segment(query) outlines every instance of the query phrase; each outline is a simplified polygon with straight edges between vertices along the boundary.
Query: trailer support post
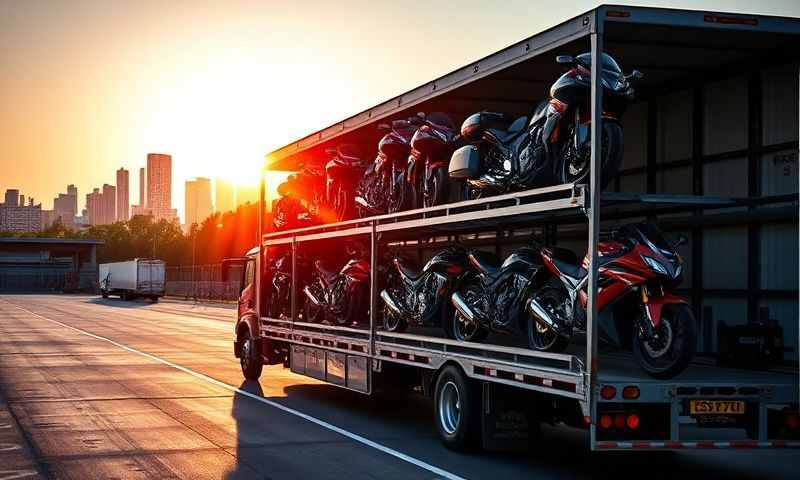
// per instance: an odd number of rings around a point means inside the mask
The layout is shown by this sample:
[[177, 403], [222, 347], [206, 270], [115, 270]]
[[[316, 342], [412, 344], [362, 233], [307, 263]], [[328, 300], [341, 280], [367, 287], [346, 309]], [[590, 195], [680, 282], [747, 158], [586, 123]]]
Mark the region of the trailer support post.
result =
[[[258, 221], [257, 219], [258, 230], [257, 235], [258, 255], [256, 259], [255, 268], [256, 275], [254, 277], [255, 299], [256, 304], [255, 309], [259, 324], [261, 317], [265, 312], [261, 312], [262, 298], [262, 277], [261, 272], [265, 265], [262, 265], [263, 259], [263, 250], [264, 246], [263, 237], [263, 220], [265, 213], [265, 176], [262, 171], [260, 176], [259, 187], [259, 199], [257, 209]], [[261, 335], [260, 330], [262, 326], [258, 325], [257, 327], [259, 331], [250, 333], [252, 336]]]
[[603, 39], [602, 32], [603, 20], [597, 19], [595, 32], [591, 34], [591, 127], [590, 140], [591, 144], [590, 169], [590, 201], [588, 233], [589, 233], [588, 243], [589, 265], [587, 317], [586, 362], [590, 415], [590, 449], [594, 451], [596, 432], [596, 390], [598, 365], [597, 356], [597, 325], [598, 313], [597, 302], [598, 260], [597, 247], [599, 236], [600, 219], [601, 163], [600, 159], [602, 144], [602, 88], [601, 84]]
[[370, 262], [370, 307], [369, 311], [370, 331], [369, 335], [370, 351], [371, 356], [375, 356], [375, 331], [376, 327], [375, 323], [377, 303], [377, 293], [378, 283], [377, 279], [378, 271], [377, 259], [378, 249], [376, 231], [376, 222], [374, 219], [371, 223], [370, 242], [370, 253], [371, 257]]

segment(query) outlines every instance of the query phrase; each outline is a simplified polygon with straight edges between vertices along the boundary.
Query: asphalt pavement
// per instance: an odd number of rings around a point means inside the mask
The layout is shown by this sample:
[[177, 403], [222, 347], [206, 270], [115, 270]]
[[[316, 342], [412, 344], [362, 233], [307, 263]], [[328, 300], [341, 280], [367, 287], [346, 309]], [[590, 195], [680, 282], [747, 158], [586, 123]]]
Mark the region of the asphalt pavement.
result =
[[588, 452], [585, 432], [566, 428], [544, 428], [541, 441], [525, 453], [484, 453], [460, 454], [446, 450], [435, 435], [430, 402], [412, 391], [381, 391], [369, 397], [293, 374], [280, 366], [266, 367], [259, 382], [244, 382], [232, 349], [234, 307], [169, 301], [154, 304], [76, 295], [0, 295], [0, 480], [23, 478], [166, 478], [285, 479], [584, 478], [616, 478], [632, 476], [650, 478], [797, 478], [798, 451]]

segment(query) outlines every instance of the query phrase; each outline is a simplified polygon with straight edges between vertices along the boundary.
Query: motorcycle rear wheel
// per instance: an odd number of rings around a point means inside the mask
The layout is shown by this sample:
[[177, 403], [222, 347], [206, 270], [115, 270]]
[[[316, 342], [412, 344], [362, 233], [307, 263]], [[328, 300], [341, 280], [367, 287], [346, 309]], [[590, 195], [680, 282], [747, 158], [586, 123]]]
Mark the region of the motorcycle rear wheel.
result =
[[[555, 353], [560, 353], [564, 351], [569, 344], [569, 339], [557, 333], [551, 329], [543, 328], [533, 317], [530, 313], [526, 312], [527, 324], [527, 338], [529, 348], [534, 350]], [[561, 292], [551, 286], [545, 286], [535, 297], [544, 308], [550, 311], [566, 300]]]
[[674, 377], [686, 368], [694, 355], [696, 342], [696, 323], [691, 310], [687, 304], [670, 304], [664, 306], [661, 315], [661, 322], [656, 332], [660, 337], [645, 339], [640, 337], [638, 322], [634, 323], [633, 343], [632, 348], [634, 357], [639, 366], [650, 376], [661, 379], [669, 379]]
[[408, 328], [408, 322], [401, 316], [394, 313], [388, 306], [384, 306], [383, 313], [384, 326], [384, 330], [391, 332], [400, 333], [405, 332]]
[[[453, 308], [453, 312], [450, 330], [455, 340], [466, 342], [482, 342], [487, 338], [490, 332], [477, 321], [471, 321], [459, 312], [458, 308]], [[471, 297], [482, 294], [482, 288], [480, 284], [480, 280], [477, 276], [466, 283], [460, 293], [468, 300]]]
[[[601, 155], [601, 189], [605, 189], [610, 182], [617, 177], [623, 152], [623, 131], [621, 126], [617, 121], [605, 120], [601, 123], [603, 129]], [[561, 151], [561, 157], [558, 161], [557, 180], [563, 183], [589, 184], [590, 162], [591, 149], [589, 145], [590, 139], [587, 139], [587, 143], [581, 146], [581, 151], [576, 151], [571, 141], [572, 135], [567, 138], [565, 147]]]

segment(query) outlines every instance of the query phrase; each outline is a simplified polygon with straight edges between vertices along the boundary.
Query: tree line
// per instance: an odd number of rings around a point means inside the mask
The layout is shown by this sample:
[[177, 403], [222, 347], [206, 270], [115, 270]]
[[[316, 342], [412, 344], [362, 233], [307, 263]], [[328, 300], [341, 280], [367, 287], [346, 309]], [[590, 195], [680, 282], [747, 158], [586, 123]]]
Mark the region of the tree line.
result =
[[[137, 215], [125, 222], [93, 226], [79, 230], [70, 228], [57, 221], [40, 232], [20, 233], [0, 232], [0, 236], [34, 237], [76, 239], [93, 239], [103, 241], [97, 251], [97, 261], [101, 263], [127, 260], [135, 258], [159, 258], [171, 266], [192, 265], [193, 255], [196, 264], [219, 263], [225, 258], [242, 256], [246, 251], [257, 244], [258, 233], [257, 208], [255, 204], [249, 203], [239, 206], [235, 212], [215, 213], [198, 225], [193, 225], [185, 235], [177, 223], [164, 220], [155, 221], [152, 216]], [[271, 218], [268, 213], [264, 221], [271, 226]]]

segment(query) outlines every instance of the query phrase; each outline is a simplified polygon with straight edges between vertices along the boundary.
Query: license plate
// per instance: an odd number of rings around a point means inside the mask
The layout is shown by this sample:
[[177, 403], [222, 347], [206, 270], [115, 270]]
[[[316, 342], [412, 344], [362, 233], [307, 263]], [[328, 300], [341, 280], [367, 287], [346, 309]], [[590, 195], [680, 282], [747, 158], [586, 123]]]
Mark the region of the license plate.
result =
[[713, 400], [690, 400], [690, 414], [695, 415], [717, 415], [721, 414], [730, 415], [740, 415], [745, 413], [745, 401]]

